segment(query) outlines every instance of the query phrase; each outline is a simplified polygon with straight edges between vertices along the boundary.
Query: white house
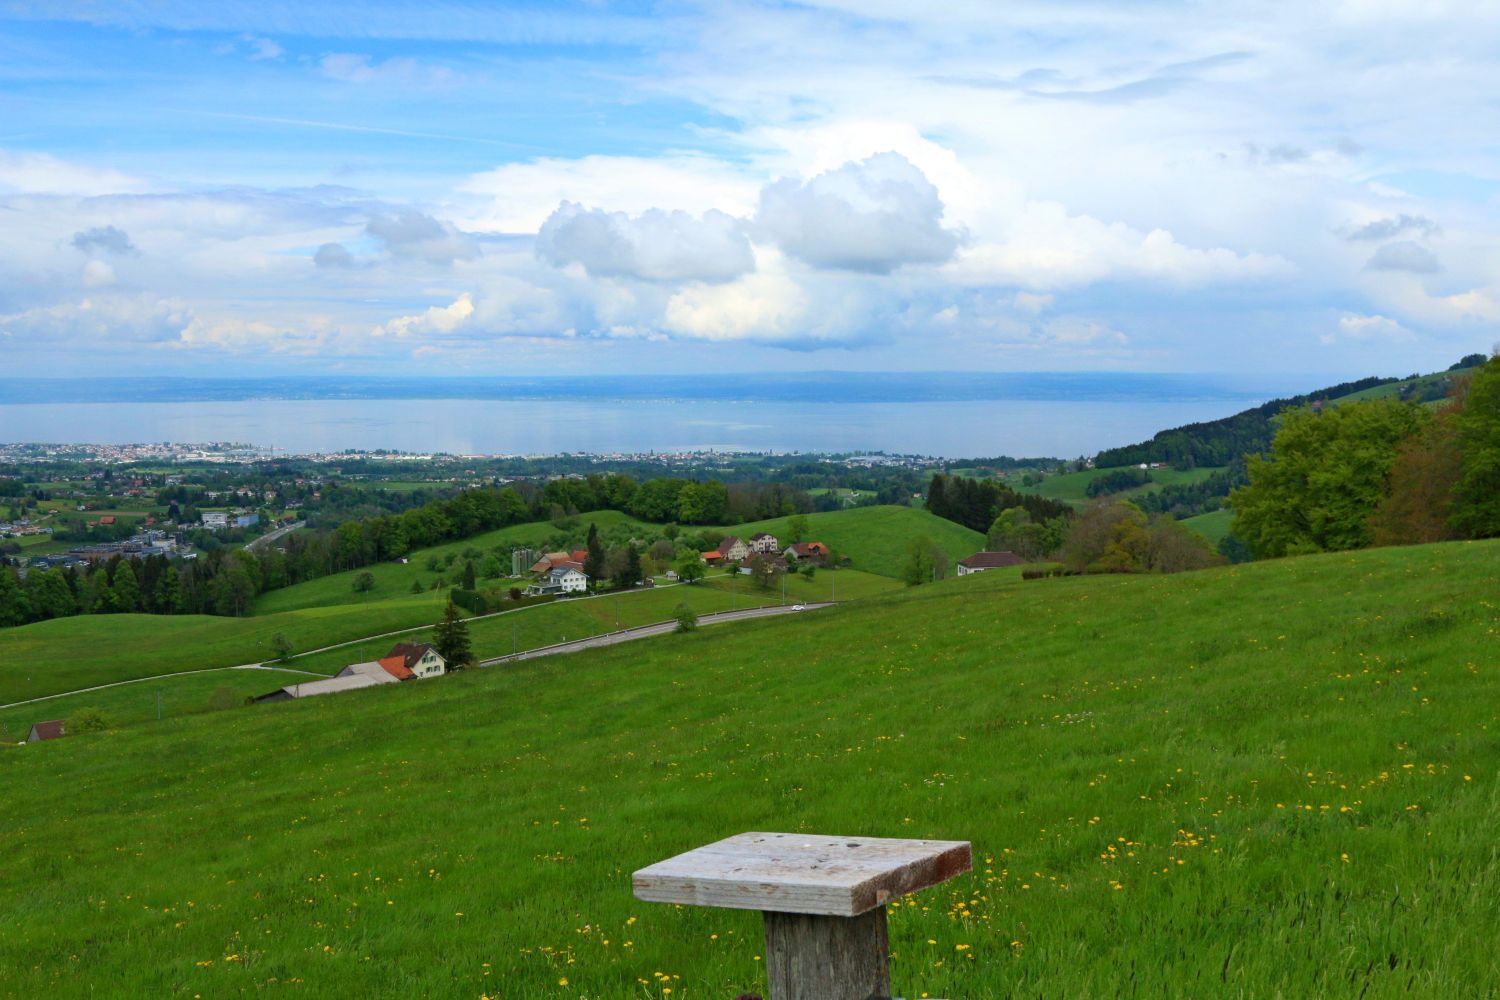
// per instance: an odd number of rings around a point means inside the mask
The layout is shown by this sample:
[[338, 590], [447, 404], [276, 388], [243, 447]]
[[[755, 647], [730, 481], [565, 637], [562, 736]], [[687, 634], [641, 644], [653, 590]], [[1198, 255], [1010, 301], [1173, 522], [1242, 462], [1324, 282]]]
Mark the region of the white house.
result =
[[747, 544], [750, 552], [763, 554], [779, 552], [780, 548], [777, 538], [773, 535], [765, 532], [761, 532], [752, 536]]
[[731, 535], [723, 538], [720, 542], [717, 551], [723, 561], [737, 563], [749, 556], [751, 550], [745, 542], [737, 537]]
[[568, 563], [551, 569], [537, 582], [528, 587], [525, 592], [529, 596], [536, 596], [578, 593], [586, 591], [589, 577], [574, 563]]
[[227, 512], [221, 511], [204, 511], [201, 516], [202, 520], [202, 525], [205, 529], [214, 530], [220, 530], [226, 528], [228, 524], [228, 516]]
[[443, 674], [446, 670], [446, 661], [431, 644], [425, 644], [397, 643], [380, 662], [383, 667], [390, 658], [401, 657], [405, 667], [414, 679], [422, 679]]

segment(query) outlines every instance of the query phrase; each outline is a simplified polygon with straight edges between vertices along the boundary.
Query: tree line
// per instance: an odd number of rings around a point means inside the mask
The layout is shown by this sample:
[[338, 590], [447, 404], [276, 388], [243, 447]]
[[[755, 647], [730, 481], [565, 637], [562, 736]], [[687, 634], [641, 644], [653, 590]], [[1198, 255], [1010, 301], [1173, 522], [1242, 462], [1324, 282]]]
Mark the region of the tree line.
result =
[[1492, 358], [1452, 388], [1445, 404], [1437, 410], [1393, 399], [1349, 403], [1335, 407], [1305, 408], [1286, 413], [1266, 455], [1252, 457], [1247, 464], [1248, 483], [1230, 494], [1229, 503], [1234, 512], [1233, 533], [1259, 558], [1386, 545], [1500, 537], [1500, 358]]

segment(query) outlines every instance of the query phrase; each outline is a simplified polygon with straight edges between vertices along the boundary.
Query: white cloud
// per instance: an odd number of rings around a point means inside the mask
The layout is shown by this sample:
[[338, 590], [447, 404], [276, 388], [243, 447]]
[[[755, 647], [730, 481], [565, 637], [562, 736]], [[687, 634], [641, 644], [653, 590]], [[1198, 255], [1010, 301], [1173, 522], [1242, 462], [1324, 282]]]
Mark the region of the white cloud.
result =
[[1369, 259], [1365, 266], [1367, 270], [1382, 271], [1401, 271], [1417, 274], [1431, 274], [1439, 272], [1442, 268], [1438, 258], [1427, 248], [1411, 240], [1403, 240], [1381, 246]]
[[622, 212], [606, 212], [565, 201], [540, 229], [536, 243], [538, 256], [559, 268], [576, 262], [594, 277], [628, 277], [651, 281], [728, 281], [754, 268], [750, 243], [739, 220], [712, 209], [699, 218], [682, 211], [651, 210], [634, 217]]
[[1383, 341], [1407, 339], [1413, 335], [1396, 320], [1381, 315], [1350, 314], [1340, 316], [1337, 325], [1337, 338], [1333, 335], [1325, 335], [1321, 340], [1326, 344], [1333, 344], [1340, 338], [1358, 341]]
[[758, 270], [729, 283], [689, 285], [671, 296], [662, 313], [661, 326], [671, 334], [690, 339], [718, 341], [752, 340], [773, 342], [817, 336], [810, 316], [811, 300], [805, 289], [786, 273], [780, 256], [771, 250], [759, 253]]
[[443, 84], [452, 83], [456, 75], [446, 67], [426, 65], [408, 57], [395, 57], [374, 63], [368, 55], [349, 53], [333, 53], [323, 57], [319, 64], [324, 74], [331, 79], [350, 83]]
[[457, 217], [466, 229], [534, 234], [564, 201], [603, 206], [636, 215], [659, 208], [700, 214], [713, 210], [744, 218], [753, 212], [760, 181], [734, 164], [702, 154], [672, 153], [656, 158], [594, 155], [576, 159], [542, 158], [511, 164], [470, 177], [459, 185], [460, 192], [479, 198]]
[[113, 267], [107, 262], [99, 260], [91, 260], [86, 263], [83, 273], [83, 281], [85, 286], [91, 288], [105, 287], [115, 283], [116, 277]]
[[149, 186], [145, 181], [116, 170], [68, 162], [47, 154], [0, 151], [0, 194], [10, 191], [36, 195], [58, 194], [91, 196], [104, 194], [146, 191]]
[[374, 215], [365, 226], [369, 234], [382, 240], [391, 253], [398, 257], [421, 259], [434, 264], [448, 264], [458, 260], [473, 259], [479, 255], [479, 249], [473, 238], [452, 225], [413, 209], [408, 208]]
[[283, 56], [284, 50], [278, 43], [269, 38], [250, 35], [242, 35], [241, 39], [249, 46], [250, 51], [249, 58], [253, 61], [278, 60]]
[[940, 263], [950, 258], [959, 243], [959, 234], [942, 227], [943, 207], [936, 189], [908, 159], [897, 153], [887, 152], [822, 173], [803, 183], [788, 179], [770, 184], [762, 191], [756, 221], [757, 228], [789, 255], [815, 267], [884, 274], [907, 264]]
[[447, 306], [433, 306], [419, 314], [397, 317], [375, 329], [374, 335], [402, 338], [432, 334], [451, 334], [469, 321], [475, 311], [471, 293], [462, 294]]

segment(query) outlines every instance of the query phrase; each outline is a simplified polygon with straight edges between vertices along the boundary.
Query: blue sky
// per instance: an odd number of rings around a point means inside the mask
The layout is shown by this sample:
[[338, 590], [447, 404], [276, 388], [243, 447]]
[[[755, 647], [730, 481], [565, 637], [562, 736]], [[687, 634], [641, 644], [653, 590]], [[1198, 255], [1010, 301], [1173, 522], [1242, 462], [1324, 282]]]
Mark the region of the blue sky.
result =
[[29, 374], [484, 373], [844, 370], [1113, 370], [1360, 374], [1433, 369], [1500, 340], [1499, 8], [1428, 0], [1346, 0], [1297, 8], [1234, 3], [952, 3], [652, 4], [30, 2], [0, 2], [0, 362]]

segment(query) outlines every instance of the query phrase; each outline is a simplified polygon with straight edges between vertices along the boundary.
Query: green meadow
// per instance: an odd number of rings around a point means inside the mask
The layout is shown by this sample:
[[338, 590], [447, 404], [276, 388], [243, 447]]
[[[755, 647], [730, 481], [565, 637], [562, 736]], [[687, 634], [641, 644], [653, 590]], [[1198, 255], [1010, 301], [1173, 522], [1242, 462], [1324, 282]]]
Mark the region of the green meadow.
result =
[[[1090, 502], [1086, 492], [1089, 482], [1115, 469], [1101, 468], [1047, 476], [1035, 486], [1023, 486], [1018, 477], [1007, 483], [1019, 492], [1030, 493], [1080, 506]], [[1149, 470], [1153, 483], [1109, 495], [1115, 498], [1126, 499], [1143, 493], [1157, 491], [1163, 486], [1196, 483], [1205, 479], [1221, 468], [1204, 467], [1188, 470], [1166, 468]]]
[[1173, 576], [1078, 577], [1019, 582], [980, 575], [868, 598], [845, 606], [330, 697], [173, 718], [161, 723], [1, 751], [0, 992], [3, 996], [720, 998], [764, 987], [758, 913], [637, 903], [629, 891], [632, 870], [738, 831], [767, 830], [972, 840], [975, 871], [891, 907], [892, 986], [904, 997], [1457, 997], [1495, 994], [1500, 860], [1493, 843], [1500, 798], [1499, 542], [1377, 550], [1248, 564]]
[[[332, 575], [263, 594], [254, 604], [257, 616], [307, 608], [407, 598], [414, 582], [428, 590], [439, 577], [450, 587], [458, 583], [459, 563], [436, 572], [426, 569], [428, 559], [475, 549], [487, 555], [503, 550], [502, 564], [509, 573], [509, 551], [513, 545], [539, 546], [560, 531], [549, 522], [533, 522], [414, 552], [405, 564], [390, 562]], [[808, 540], [822, 540], [839, 554], [851, 557], [853, 569], [890, 577], [899, 577], [910, 539], [925, 535], [945, 550], [951, 562], [984, 548], [984, 536], [956, 524], [914, 508], [882, 506], [804, 515], [809, 525]], [[615, 511], [598, 511], [579, 515], [580, 532], [593, 522], [603, 534], [625, 526], [643, 537], [657, 537], [663, 528]], [[789, 517], [709, 529], [684, 527], [684, 535], [707, 529], [747, 538], [758, 531], [769, 531], [788, 543]], [[374, 579], [373, 589], [362, 594], [353, 591], [354, 578], [368, 570]]]
[[1203, 536], [1215, 546], [1231, 533], [1233, 521], [1233, 511], [1227, 508], [1221, 509], [1183, 519], [1180, 523]]

